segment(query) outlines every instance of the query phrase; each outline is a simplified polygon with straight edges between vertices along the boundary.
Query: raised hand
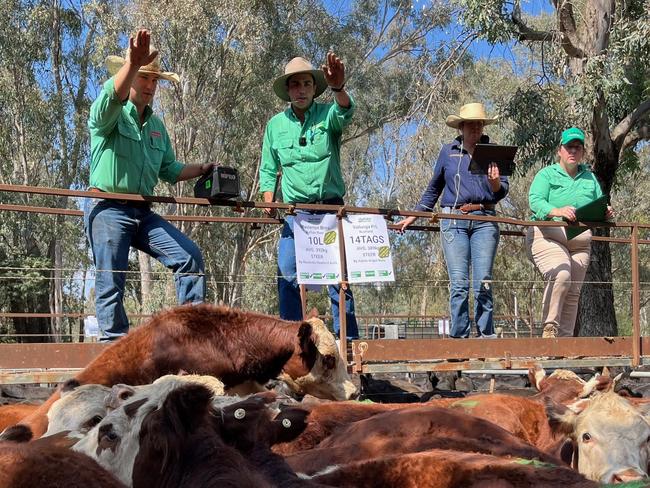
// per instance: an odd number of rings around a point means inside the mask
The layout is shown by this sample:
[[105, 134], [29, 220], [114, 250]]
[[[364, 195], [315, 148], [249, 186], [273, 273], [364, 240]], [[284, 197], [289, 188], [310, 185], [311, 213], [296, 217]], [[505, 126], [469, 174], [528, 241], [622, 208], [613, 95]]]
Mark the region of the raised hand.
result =
[[331, 50], [327, 55], [327, 62], [322, 67], [328, 86], [331, 88], [339, 89], [345, 84], [345, 69], [344, 64]]
[[127, 61], [132, 65], [139, 67], [148, 65], [155, 59], [158, 54], [157, 50], [150, 52], [150, 34], [148, 30], [144, 29], [139, 29], [135, 36], [131, 36], [129, 40], [129, 52]]

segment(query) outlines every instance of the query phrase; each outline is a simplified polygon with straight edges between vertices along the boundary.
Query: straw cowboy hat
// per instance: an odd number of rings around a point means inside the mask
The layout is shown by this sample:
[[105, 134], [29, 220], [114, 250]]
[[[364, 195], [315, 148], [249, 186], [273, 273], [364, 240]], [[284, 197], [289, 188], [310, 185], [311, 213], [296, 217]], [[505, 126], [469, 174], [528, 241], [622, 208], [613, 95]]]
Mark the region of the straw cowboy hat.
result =
[[485, 125], [493, 124], [499, 117], [495, 117], [491, 118], [487, 116], [484, 105], [481, 103], [469, 103], [461, 107], [459, 111], [459, 115], [449, 115], [446, 119], [446, 124], [450, 127], [458, 129], [461, 123], [465, 121], [483, 121]]
[[[161, 70], [160, 61], [160, 57], [159, 55], [149, 64], [139, 68], [138, 72], [156, 74], [162, 79], [172, 81], [177, 83], [180, 82], [180, 78], [178, 74], [171, 72], [165, 72]], [[109, 72], [110, 76], [114, 76], [124, 64], [127, 60], [123, 57], [111, 55], [106, 58], [106, 65]], [[156, 50], [154, 47], [150, 47], [150, 51]], [[128, 58], [128, 49], [126, 55]]]
[[285, 67], [284, 74], [276, 79], [273, 84], [273, 90], [278, 97], [285, 101], [290, 102], [290, 98], [287, 89], [287, 79], [293, 75], [301, 73], [309, 73], [314, 77], [316, 85], [315, 98], [319, 96], [327, 89], [328, 85], [323, 71], [319, 69], [315, 69], [309, 61], [301, 57], [294, 57]]

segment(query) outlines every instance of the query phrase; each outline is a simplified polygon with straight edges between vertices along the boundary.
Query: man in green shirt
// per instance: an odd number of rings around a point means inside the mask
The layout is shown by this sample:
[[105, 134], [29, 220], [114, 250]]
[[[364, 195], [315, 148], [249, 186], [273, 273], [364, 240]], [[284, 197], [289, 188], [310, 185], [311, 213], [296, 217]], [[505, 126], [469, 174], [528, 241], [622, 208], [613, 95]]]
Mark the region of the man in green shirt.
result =
[[[286, 65], [284, 74], [275, 80], [273, 87], [277, 96], [291, 105], [268, 121], [265, 132], [260, 170], [260, 189], [266, 202], [272, 202], [278, 170], [282, 173], [282, 195], [285, 203], [317, 203], [343, 205], [345, 189], [340, 163], [341, 136], [344, 128], [350, 123], [355, 107], [353, 99], [344, 89], [345, 77], [344, 63], [331, 51], [327, 57], [327, 63], [322, 70], [314, 69], [308, 61], [299, 57], [293, 59]], [[302, 320], [302, 313], [300, 296], [296, 275], [295, 243], [293, 230], [294, 216], [286, 216], [278, 249], [278, 284], [280, 316], [288, 320]], [[358, 332], [352, 292], [348, 289], [346, 293], [346, 314], [347, 334], [348, 338], [358, 338]], [[329, 285], [328, 290], [332, 305], [334, 332], [339, 335], [339, 285]], [[329, 87], [334, 94], [335, 103], [323, 104], [314, 101]], [[266, 213], [272, 216], [273, 212], [267, 208]]]
[[[144, 195], [152, 195], [159, 178], [171, 184], [200, 176], [212, 168], [214, 164], [196, 165], [185, 165], [177, 161], [167, 132], [161, 119], [154, 115], [151, 106], [159, 79], [179, 82], [178, 74], [161, 71], [157, 51], [150, 48], [150, 33], [146, 30], [141, 30], [130, 39], [126, 59], [111, 55], [107, 59], [107, 66], [112, 77], [104, 85], [100, 94], [91, 107], [89, 122], [91, 153], [90, 190], [100, 192], [133, 193]], [[86, 231], [93, 253], [96, 270], [95, 288], [97, 317], [102, 341], [114, 340], [127, 333], [129, 325], [123, 303], [124, 287], [130, 247], [146, 252], [174, 271], [178, 303], [201, 303], [205, 297], [204, 265], [202, 255], [196, 244], [175, 227], [151, 210], [149, 203], [98, 199], [94, 199], [85, 206], [84, 217]]]

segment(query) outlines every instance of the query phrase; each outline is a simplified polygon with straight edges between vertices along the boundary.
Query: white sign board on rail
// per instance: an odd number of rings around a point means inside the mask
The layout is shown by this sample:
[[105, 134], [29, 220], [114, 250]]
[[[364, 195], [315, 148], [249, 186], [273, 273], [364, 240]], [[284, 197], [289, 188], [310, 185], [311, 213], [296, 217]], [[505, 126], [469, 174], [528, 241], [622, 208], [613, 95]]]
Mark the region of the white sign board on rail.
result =
[[297, 280], [299, 284], [319, 285], [338, 284], [341, 280], [341, 267], [339, 251], [339, 240], [337, 225], [337, 218], [335, 214], [306, 214], [298, 213], [294, 221], [294, 231], [297, 273]]
[[348, 279], [349, 283], [372, 282], [386, 282], [395, 281], [387, 224], [385, 219], [382, 215], [359, 214], [350, 214], [343, 219], [343, 229], [345, 240], [346, 259]]

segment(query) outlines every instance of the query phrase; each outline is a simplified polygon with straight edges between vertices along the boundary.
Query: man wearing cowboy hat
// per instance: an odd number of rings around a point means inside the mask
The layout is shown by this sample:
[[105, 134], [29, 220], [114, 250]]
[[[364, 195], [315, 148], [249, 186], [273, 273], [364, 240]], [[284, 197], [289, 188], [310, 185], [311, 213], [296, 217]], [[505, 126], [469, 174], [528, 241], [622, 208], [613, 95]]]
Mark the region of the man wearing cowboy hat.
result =
[[[340, 162], [341, 137], [344, 128], [350, 123], [354, 110], [354, 101], [345, 90], [345, 76], [344, 63], [331, 51], [327, 56], [327, 63], [320, 70], [314, 68], [306, 59], [299, 57], [294, 58], [286, 65], [284, 74], [275, 80], [273, 88], [276, 95], [290, 104], [286, 109], [273, 117], [268, 123], [265, 131], [260, 170], [260, 189], [266, 203], [273, 200], [277, 172], [282, 171], [282, 182], [281, 186], [283, 201], [289, 203], [314, 203], [342, 205], [345, 189]], [[289, 320], [302, 320], [301, 300], [296, 277], [295, 244], [293, 230], [294, 216], [286, 216], [278, 249], [278, 287], [281, 318]], [[346, 293], [346, 314], [347, 334], [348, 338], [358, 338], [358, 332], [352, 292], [348, 289]], [[334, 332], [339, 335], [339, 286], [329, 285], [328, 291], [332, 305]], [[333, 91], [335, 103], [325, 104], [314, 101], [329, 87]], [[273, 215], [273, 210], [265, 209], [267, 215]]]
[[[88, 124], [91, 138], [90, 191], [152, 195], [159, 178], [171, 184], [196, 177], [210, 170], [214, 164], [197, 165], [185, 165], [176, 160], [169, 136], [161, 119], [154, 115], [151, 106], [159, 79], [179, 82], [178, 74], [161, 71], [157, 50], [150, 49], [150, 33], [146, 30], [140, 30], [130, 40], [126, 58], [109, 56], [106, 62], [111, 78], [104, 84], [101, 92], [91, 107]], [[124, 287], [130, 246], [138, 249], [154, 257], [174, 271], [178, 303], [201, 303], [205, 296], [204, 262], [199, 247], [177, 228], [152, 211], [148, 202], [134, 202], [126, 200], [93, 199], [87, 205], [84, 214], [85, 227], [93, 253], [96, 270], [95, 292], [96, 298], [96, 314], [101, 332], [100, 341], [115, 340], [128, 332], [129, 324], [123, 304]]]
[[[461, 133], [452, 143], [443, 146], [434, 167], [434, 174], [415, 211], [431, 211], [440, 197], [441, 211], [447, 214], [465, 214], [495, 216], [495, 204], [507, 195], [509, 185], [507, 177], [500, 177], [498, 166], [493, 162], [489, 167], [487, 175], [473, 175], [468, 168], [476, 143], [488, 143], [489, 139], [483, 132], [484, 127], [495, 122], [497, 117], [488, 117], [482, 103], [470, 103], [461, 107], [458, 115], [447, 116], [446, 124]], [[440, 224], [441, 243], [450, 281], [450, 293], [451, 337], [470, 337], [469, 307], [470, 269], [474, 298], [474, 318], [480, 338], [496, 338], [493, 322], [492, 271], [499, 239], [499, 228], [495, 222], [452, 219], [441, 219]], [[417, 217], [408, 217], [399, 223], [402, 231], [415, 221]]]

